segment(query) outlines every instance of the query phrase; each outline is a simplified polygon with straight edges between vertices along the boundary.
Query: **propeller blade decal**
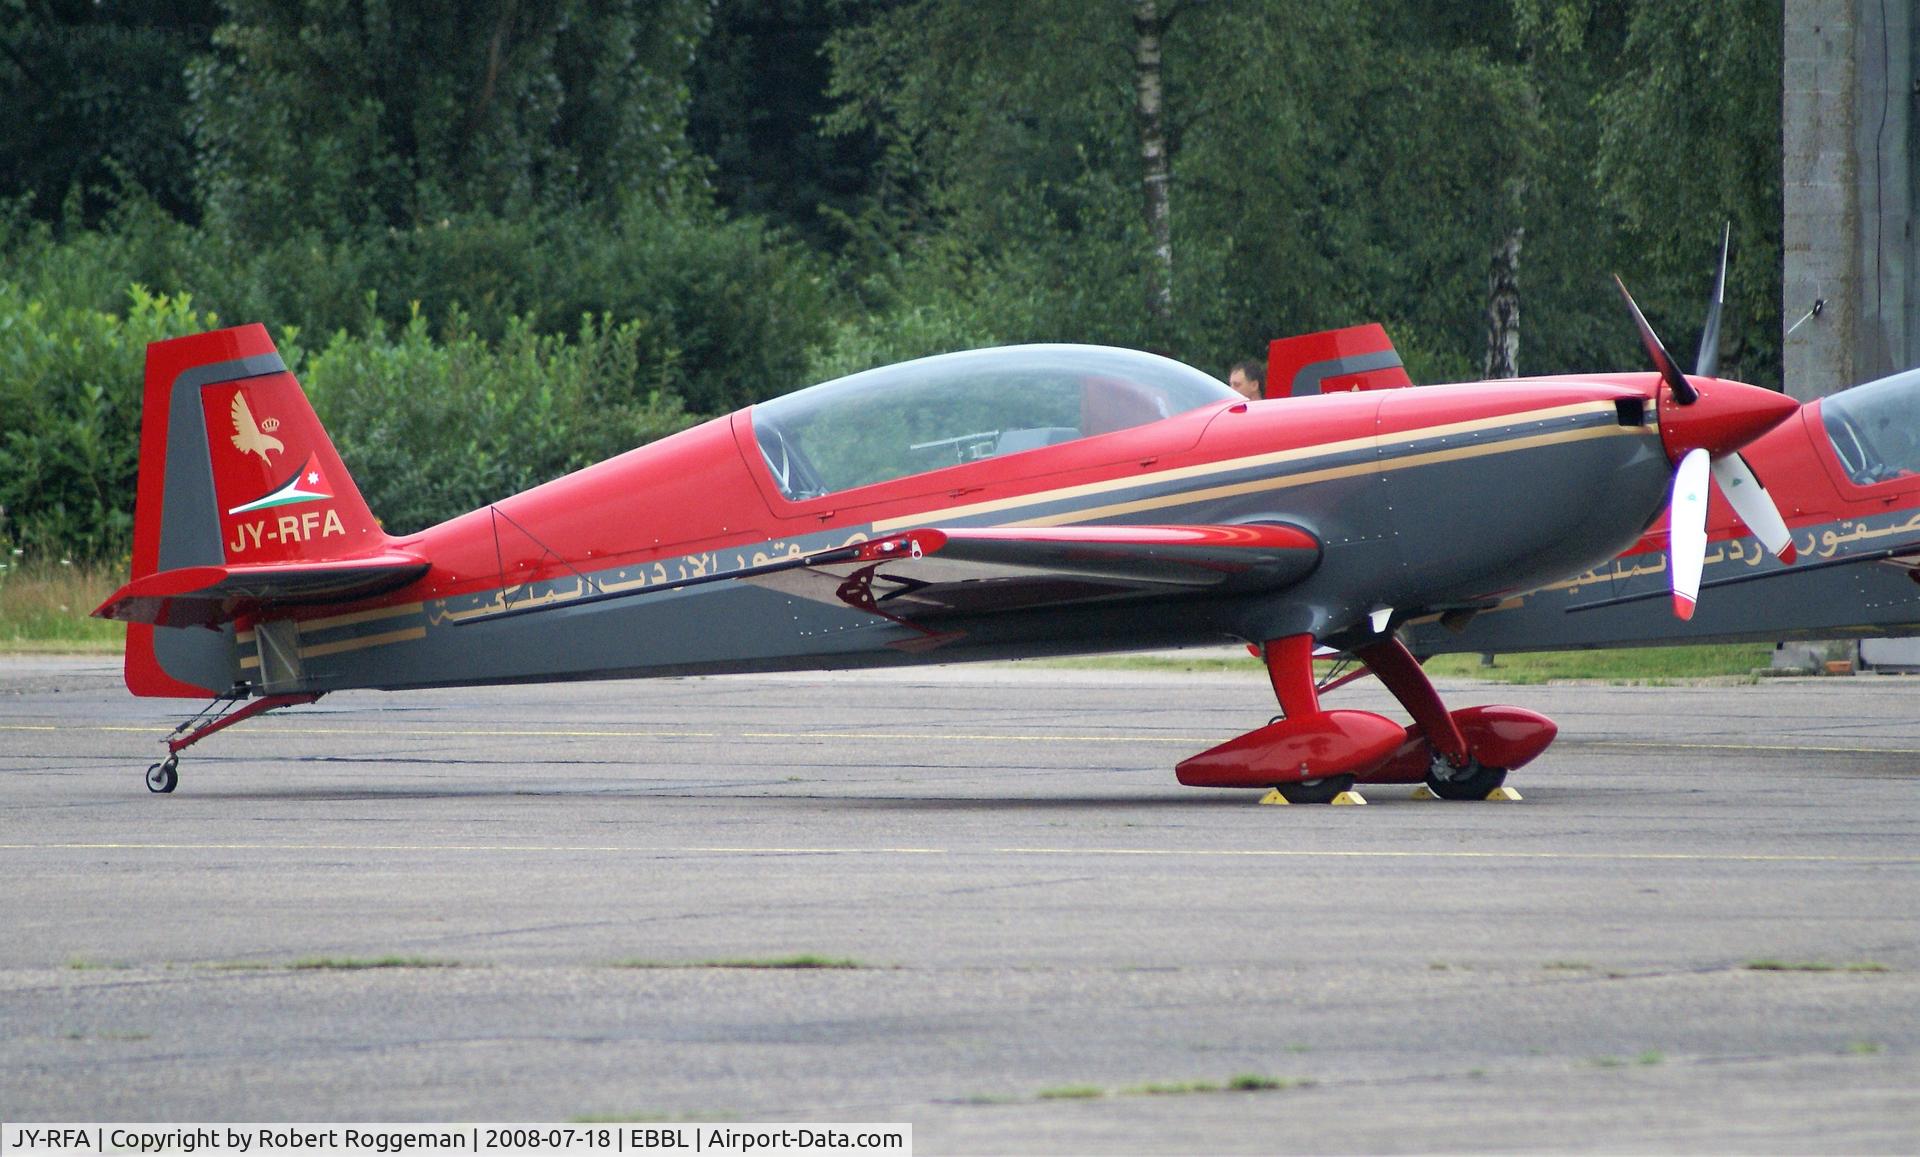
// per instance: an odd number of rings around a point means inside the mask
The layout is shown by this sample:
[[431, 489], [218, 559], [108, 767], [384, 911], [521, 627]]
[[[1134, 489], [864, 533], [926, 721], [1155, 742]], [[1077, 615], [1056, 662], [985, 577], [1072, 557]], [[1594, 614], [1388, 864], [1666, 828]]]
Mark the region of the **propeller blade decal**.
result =
[[1696, 448], [1685, 455], [1675, 473], [1669, 511], [1669, 546], [1674, 614], [1682, 620], [1691, 620], [1697, 598], [1707, 545], [1706, 522], [1710, 461], [1708, 452]]
[[1757, 476], [1741, 455], [1735, 454], [1712, 461], [1712, 474], [1721, 491], [1740, 519], [1768, 550], [1786, 564], [1792, 564], [1797, 556], [1791, 535], [1776, 505]]
[[1686, 378], [1663, 345], [1617, 274], [1614, 279], [1634, 319], [1646, 351], [1671, 391], [1677, 404], [1690, 405], [1698, 399], [1698, 392]]

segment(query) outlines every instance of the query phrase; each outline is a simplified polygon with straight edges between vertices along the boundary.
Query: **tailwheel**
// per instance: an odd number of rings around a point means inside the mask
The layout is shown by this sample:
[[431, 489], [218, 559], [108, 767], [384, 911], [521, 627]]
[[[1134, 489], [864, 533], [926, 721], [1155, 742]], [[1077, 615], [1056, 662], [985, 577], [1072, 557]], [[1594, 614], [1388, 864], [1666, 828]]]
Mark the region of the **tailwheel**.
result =
[[1435, 754], [1425, 780], [1428, 789], [1436, 796], [1445, 800], [1483, 800], [1504, 784], [1508, 769], [1483, 766], [1477, 758], [1469, 757], [1465, 765], [1456, 767], [1443, 757]]
[[146, 783], [150, 792], [164, 794], [173, 792], [178, 784], [177, 757], [170, 756], [163, 761], [152, 764], [146, 771]]
[[258, 698], [241, 705], [246, 691], [238, 690], [233, 694], [217, 697], [198, 713], [178, 726], [166, 741], [170, 753], [167, 758], [150, 766], [145, 774], [149, 792], [160, 794], [172, 793], [178, 782], [177, 768], [179, 753], [210, 735], [255, 716], [285, 707], [315, 702], [322, 692], [272, 695]]
[[1339, 795], [1352, 789], [1356, 779], [1350, 773], [1289, 783], [1275, 784], [1272, 788], [1291, 804], [1329, 804]]

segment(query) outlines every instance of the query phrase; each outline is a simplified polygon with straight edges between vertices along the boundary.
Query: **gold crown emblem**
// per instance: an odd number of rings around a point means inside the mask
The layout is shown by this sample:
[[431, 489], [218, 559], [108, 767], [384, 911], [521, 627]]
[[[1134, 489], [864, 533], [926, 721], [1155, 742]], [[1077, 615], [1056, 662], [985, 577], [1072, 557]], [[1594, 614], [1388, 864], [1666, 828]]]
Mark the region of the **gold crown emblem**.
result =
[[260, 423], [260, 429], [264, 432], [271, 433], [277, 430], [280, 425], [279, 419], [272, 417], [268, 417]]

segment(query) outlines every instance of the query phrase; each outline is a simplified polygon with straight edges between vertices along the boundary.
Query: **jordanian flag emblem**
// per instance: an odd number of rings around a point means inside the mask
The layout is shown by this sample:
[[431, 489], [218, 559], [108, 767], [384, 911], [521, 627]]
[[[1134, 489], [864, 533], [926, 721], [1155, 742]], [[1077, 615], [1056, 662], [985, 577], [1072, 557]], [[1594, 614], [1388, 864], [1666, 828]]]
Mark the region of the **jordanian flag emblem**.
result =
[[333, 499], [334, 495], [318, 464], [316, 456], [312, 452], [301, 470], [274, 490], [260, 498], [227, 510], [228, 515], [236, 515], [268, 508], [321, 500]]

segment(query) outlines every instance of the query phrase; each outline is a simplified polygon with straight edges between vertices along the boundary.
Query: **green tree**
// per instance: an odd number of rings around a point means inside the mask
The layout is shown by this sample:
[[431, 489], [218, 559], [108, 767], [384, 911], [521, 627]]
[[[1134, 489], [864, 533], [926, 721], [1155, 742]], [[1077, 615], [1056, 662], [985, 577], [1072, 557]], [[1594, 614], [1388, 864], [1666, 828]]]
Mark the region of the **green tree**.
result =
[[1723, 333], [1722, 374], [1779, 387], [1782, 244], [1781, 110], [1783, 22], [1777, 0], [1631, 0], [1620, 73], [1594, 103], [1602, 129], [1592, 175], [1621, 217], [1626, 250], [1621, 265], [1637, 295], [1674, 348], [1690, 352], [1711, 281], [1723, 221], [1731, 221], [1734, 239]]
[[708, 176], [719, 204], [736, 213], [757, 215], [794, 229], [814, 245], [827, 249], [842, 238], [833, 222], [857, 211], [862, 197], [868, 193], [879, 147], [871, 133], [826, 134], [818, 126], [834, 107], [827, 93], [831, 70], [823, 48], [845, 0], [716, 0], [711, 29], [701, 42], [692, 77], [688, 128], [689, 144], [708, 162]]
[[85, 221], [97, 221], [119, 189], [138, 188], [174, 213], [192, 212], [192, 152], [186, 120], [186, 68], [192, 56], [206, 47], [217, 11], [214, 0], [0, 0], [0, 105], [8, 114], [0, 124], [0, 198], [32, 196], [37, 215], [52, 219], [74, 194]]
[[[831, 129], [874, 131], [886, 148], [869, 216], [875, 237], [908, 254], [906, 269], [920, 271], [928, 251], [946, 259], [923, 275], [1012, 286], [1035, 310], [1017, 337], [1068, 336], [1161, 348], [1216, 366], [1257, 351], [1274, 335], [1377, 318], [1388, 322], [1437, 375], [1464, 376], [1479, 345], [1487, 253], [1515, 225], [1510, 184], [1530, 170], [1542, 130], [1538, 102], [1512, 51], [1505, 2], [1477, 5], [1502, 17], [1492, 34], [1468, 16], [1437, 28], [1424, 6], [1333, 3], [1311, 6], [1256, 0], [1138, 6], [924, 0], [882, 9], [830, 39], [838, 107]], [[1141, 30], [1158, 34], [1168, 201], [1140, 195], [1154, 184], [1152, 137], [1139, 110]], [[931, 235], [953, 238], [951, 246], [927, 247]]]
[[576, 204], [617, 204], [622, 193], [669, 186], [685, 169], [686, 69], [707, 17], [700, 0], [600, 3], [589, 0], [408, 0], [221, 0], [226, 18], [214, 35], [214, 49], [191, 70], [200, 192], [210, 220], [253, 240], [311, 228], [332, 236], [370, 228], [415, 228], [468, 210], [520, 213]]

